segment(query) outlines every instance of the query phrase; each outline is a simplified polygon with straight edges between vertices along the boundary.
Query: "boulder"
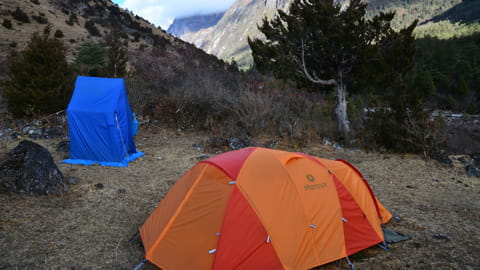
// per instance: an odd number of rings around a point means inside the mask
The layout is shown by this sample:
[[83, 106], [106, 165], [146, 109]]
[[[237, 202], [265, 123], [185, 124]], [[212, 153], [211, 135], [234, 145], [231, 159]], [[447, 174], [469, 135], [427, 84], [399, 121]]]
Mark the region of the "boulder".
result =
[[49, 151], [45, 148], [33, 142], [27, 140], [23, 140], [0, 161], [0, 193], [20, 193], [32, 195], [35, 194], [59, 194], [67, 190], [66, 180], [56, 165]]

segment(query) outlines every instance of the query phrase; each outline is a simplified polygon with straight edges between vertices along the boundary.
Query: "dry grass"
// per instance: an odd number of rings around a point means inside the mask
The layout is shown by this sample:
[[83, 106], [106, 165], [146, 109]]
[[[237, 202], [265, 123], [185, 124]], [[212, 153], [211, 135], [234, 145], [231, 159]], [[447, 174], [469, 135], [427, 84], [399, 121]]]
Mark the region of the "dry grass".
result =
[[[144, 254], [142, 248], [128, 242], [164, 195], [170, 186], [186, 171], [197, 162], [197, 157], [208, 153], [198, 152], [191, 144], [204, 142], [204, 135], [184, 134], [157, 129], [143, 129], [136, 138], [138, 150], [145, 152], [145, 156], [131, 163], [128, 168], [118, 168], [59, 164], [65, 156], [55, 150], [56, 141], [36, 141], [49, 149], [62, 172], [68, 176], [77, 176], [82, 180], [76, 185], [72, 185], [67, 193], [57, 197], [13, 195], [0, 194], [0, 269], [131, 269], [142, 260]], [[480, 196], [479, 179], [467, 177], [462, 168], [443, 166], [433, 161], [427, 161], [418, 156], [406, 156], [337, 151], [313, 144], [303, 148], [283, 143], [281, 149], [307, 152], [324, 158], [343, 158], [353, 163], [365, 174], [377, 196], [393, 214], [401, 217], [401, 221], [391, 221], [389, 227], [412, 236], [412, 240], [393, 245], [393, 252], [387, 252], [375, 247], [352, 257], [357, 269], [477, 269], [480, 264], [479, 254]], [[318, 268], [329, 270], [350, 269], [343, 260]], [[11, 150], [18, 142], [0, 141], [0, 151]], [[437, 233], [447, 236], [449, 240], [436, 239], [431, 237]], [[157, 269], [150, 264], [141, 269]], [[103, 188], [96, 188], [97, 183], [103, 184]]]

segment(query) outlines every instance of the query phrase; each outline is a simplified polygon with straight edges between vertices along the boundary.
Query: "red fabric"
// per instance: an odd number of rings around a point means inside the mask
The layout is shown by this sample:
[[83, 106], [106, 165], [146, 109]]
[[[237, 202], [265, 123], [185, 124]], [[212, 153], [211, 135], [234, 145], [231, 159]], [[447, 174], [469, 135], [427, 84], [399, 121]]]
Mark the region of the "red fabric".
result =
[[256, 148], [254, 146], [249, 148], [245, 148], [240, 150], [223, 153], [203, 161], [203, 163], [208, 163], [215, 166], [227, 174], [232, 180], [236, 180], [237, 177], [245, 161], [248, 157]]
[[332, 174], [334, 183], [335, 183], [339, 198], [342, 211], [342, 216], [347, 220], [343, 222], [344, 228], [344, 233], [346, 250], [347, 256], [348, 256], [371, 246], [379, 243], [382, 241], [370, 224], [368, 220], [361, 209], [352, 196], [334, 174]]
[[372, 189], [371, 188], [369, 184], [360, 171], [350, 163], [346, 161], [341, 159], [338, 159], [336, 160], [345, 164], [351, 168], [361, 177], [368, 189], [374, 203], [377, 213], [378, 217], [382, 218], [382, 215], [381, 215], [378, 203]]
[[230, 199], [228, 203], [215, 255], [213, 270], [238, 269], [242, 269], [249, 270], [253, 269], [278, 270], [283, 268], [273, 248], [272, 242], [267, 243], [267, 239], [268, 235], [253, 209], [236, 186], [232, 192]]

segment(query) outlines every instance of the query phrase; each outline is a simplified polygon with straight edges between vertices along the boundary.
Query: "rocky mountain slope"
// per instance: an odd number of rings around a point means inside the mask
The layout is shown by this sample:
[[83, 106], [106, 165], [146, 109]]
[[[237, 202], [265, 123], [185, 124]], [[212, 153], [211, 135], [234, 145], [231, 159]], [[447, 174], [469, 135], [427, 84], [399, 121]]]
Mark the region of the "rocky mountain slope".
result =
[[257, 26], [264, 16], [272, 18], [277, 9], [286, 9], [291, 0], [237, 0], [217, 23], [216, 25], [196, 32], [186, 33], [178, 37], [184, 40], [192, 43], [196, 46], [203, 49], [208, 53], [214, 54], [223, 59], [229, 61], [233, 58], [243, 66], [251, 62], [250, 57], [247, 53], [249, 50], [247, 40], [247, 36], [260, 36]]
[[162, 56], [174, 58], [164, 62], [170, 66], [182, 66], [184, 61], [192, 61], [201, 62], [208, 66], [219, 66], [223, 65], [216, 57], [209, 55], [189, 44], [166, 33], [163, 29], [156, 27], [148, 21], [122, 8], [108, 0], [2, 0], [0, 4], [0, 64], [0, 75], [5, 72], [5, 58], [17, 52], [24, 49], [34, 32], [41, 32], [49, 23], [52, 27], [52, 35], [63, 40], [70, 50], [70, 58], [73, 58], [80, 44], [88, 40], [99, 42], [103, 41], [105, 35], [116, 29], [120, 34], [121, 42], [128, 46], [132, 62], [140, 52], [155, 51], [161, 51]]
[[208, 28], [217, 24], [219, 20], [224, 16], [224, 12], [219, 12], [205, 15], [196, 15], [183, 18], [176, 18], [166, 31], [173, 36], [179, 37], [185, 34], [192, 32], [197, 32], [203, 29]]
[[[130, 75], [126, 85], [129, 92], [131, 105], [137, 112], [141, 112], [148, 104], [153, 103], [159, 98], [160, 94], [185, 88], [184, 84], [216, 81], [220, 86], [233, 80], [231, 76], [237, 77], [236, 69], [214, 56], [180, 39], [176, 38], [142, 18], [117, 6], [108, 0], [2, 0], [0, 6], [0, 80], [8, 75], [8, 57], [13, 56], [24, 50], [34, 33], [42, 33], [47, 25], [51, 26], [50, 36], [63, 40], [68, 49], [67, 59], [72, 64], [81, 44], [87, 41], [102, 43], [105, 37], [115, 29], [119, 35], [120, 42], [128, 47], [128, 58], [127, 69]], [[6, 107], [0, 87], [0, 114], [6, 112]], [[200, 85], [192, 88], [199, 89]], [[221, 83], [219, 78], [224, 79]], [[196, 76], [200, 78], [190, 78]]]
[[[252, 63], [250, 52], [247, 42], [247, 37], [261, 37], [256, 25], [261, 24], [263, 16], [269, 18], [273, 17], [277, 9], [286, 9], [293, 0], [237, 0], [218, 22], [218, 23], [208, 28], [200, 30], [196, 32], [186, 32], [179, 36], [181, 39], [194, 44], [198, 47], [227, 61], [235, 59], [240, 66], [247, 67]], [[443, 13], [456, 5], [461, 4], [463, 0], [434, 0], [430, 1], [414, 0], [407, 1], [401, 0], [368, 0], [368, 16], [379, 12], [392, 10], [396, 11], [397, 15], [393, 23], [397, 28], [408, 24], [419, 18], [420, 22], [429, 20], [433, 17]], [[341, 0], [343, 4], [347, 0]]]

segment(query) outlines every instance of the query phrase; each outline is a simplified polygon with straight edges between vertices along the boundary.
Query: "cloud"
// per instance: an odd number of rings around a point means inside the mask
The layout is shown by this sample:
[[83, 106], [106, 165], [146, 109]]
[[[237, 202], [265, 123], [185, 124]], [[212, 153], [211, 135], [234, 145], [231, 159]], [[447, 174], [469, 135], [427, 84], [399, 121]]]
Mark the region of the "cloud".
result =
[[121, 7], [125, 8], [146, 19], [152, 23], [161, 27], [161, 28], [166, 30], [173, 20], [175, 18], [179, 18], [192, 15], [213, 13], [214, 12], [223, 11], [227, 9], [233, 4], [234, 0], [125, 0]]

